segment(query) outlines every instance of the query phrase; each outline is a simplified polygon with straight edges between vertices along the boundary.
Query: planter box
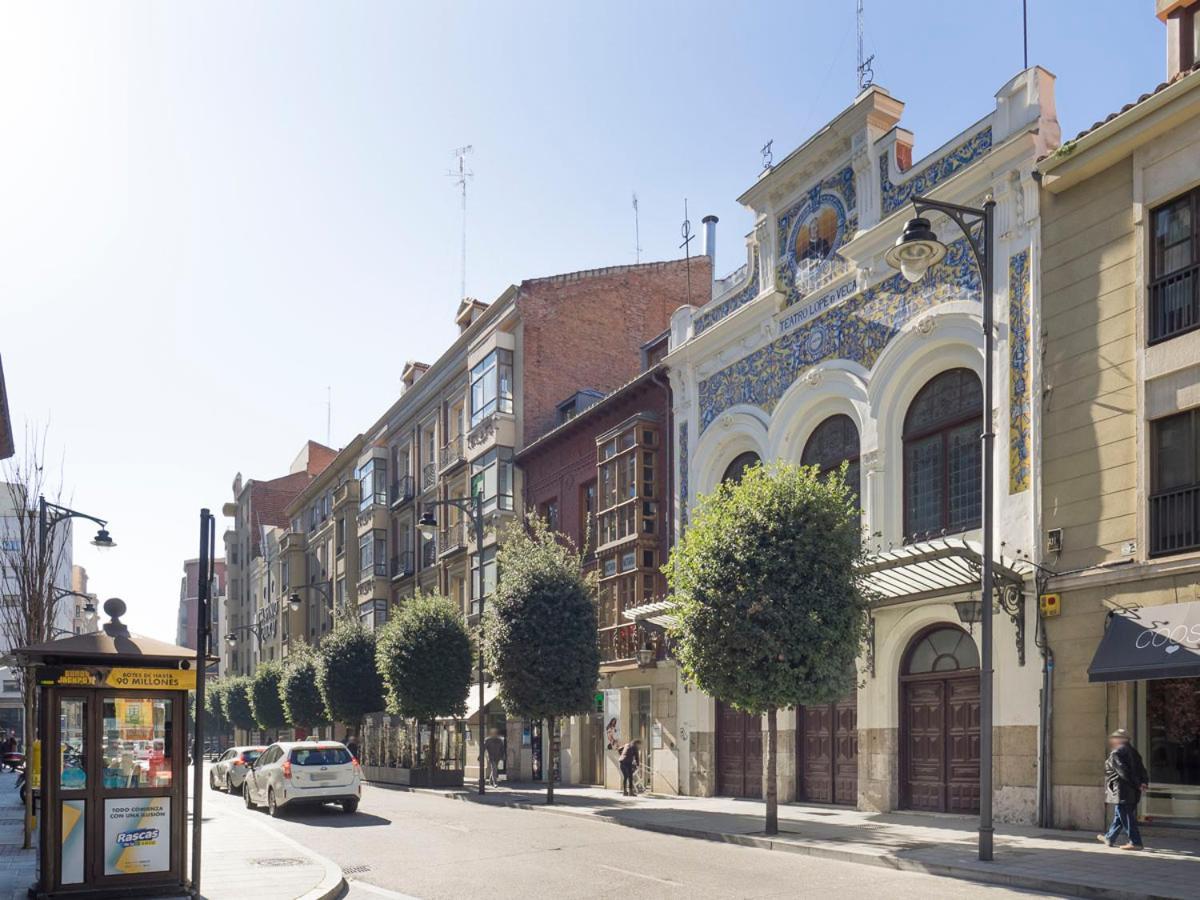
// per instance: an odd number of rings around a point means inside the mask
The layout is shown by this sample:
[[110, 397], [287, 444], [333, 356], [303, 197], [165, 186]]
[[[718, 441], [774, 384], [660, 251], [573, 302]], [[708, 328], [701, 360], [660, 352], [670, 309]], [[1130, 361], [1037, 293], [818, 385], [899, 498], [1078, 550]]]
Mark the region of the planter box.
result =
[[398, 768], [375, 766], [363, 766], [364, 777], [370, 782], [385, 784], [395, 784], [416, 787], [462, 787], [464, 782], [462, 770], [447, 770], [439, 769], [434, 771], [432, 781], [428, 768]]

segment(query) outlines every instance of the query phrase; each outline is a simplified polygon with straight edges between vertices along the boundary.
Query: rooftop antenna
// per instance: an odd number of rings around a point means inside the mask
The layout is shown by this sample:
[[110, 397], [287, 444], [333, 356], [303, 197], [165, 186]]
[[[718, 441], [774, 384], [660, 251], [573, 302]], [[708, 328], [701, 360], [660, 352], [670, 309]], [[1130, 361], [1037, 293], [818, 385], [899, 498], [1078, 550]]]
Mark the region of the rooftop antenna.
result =
[[635, 224], [635, 256], [636, 262], [640, 264], [640, 255], [642, 249], [640, 245], [640, 231], [639, 212], [638, 197], [635, 191], [632, 195], [632, 207], [634, 212]]
[[872, 65], [874, 58], [874, 54], [864, 58], [864, 0], [857, 0], [857, 66], [858, 88], [860, 93], [873, 85], [873, 70]]
[[455, 183], [461, 190], [462, 227], [460, 264], [461, 272], [461, 284], [460, 299], [465, 298], [467, 294], [466, 285], [467, 218], [467, 181], [474, 173], [466, 169], [466, 154], [473, 152], [473, 145], [467, 145], [455, 149], [453, 153], [457, 159], [457, 171], [452, 169], [446, 172], [447, 176], [455, 179]]
[[691, 225], [688, 215], [688, 208], [687, 199], [685, 198], [684, 205], [685, 217], [681, 226], [681, 235], [683, 240], [679, 247], [685, 250], [685, 264], [687, 291], [687, 301], [689, 305], [691, 304], [690, 269], [690, 243], [694, 239], [694, 235], [691, 230]]
[[1022, 0], [1023, 47], [1023, 69], [1029, 68], [1028, 57], [1028, 27], [1027, 4], [1027, 0]]

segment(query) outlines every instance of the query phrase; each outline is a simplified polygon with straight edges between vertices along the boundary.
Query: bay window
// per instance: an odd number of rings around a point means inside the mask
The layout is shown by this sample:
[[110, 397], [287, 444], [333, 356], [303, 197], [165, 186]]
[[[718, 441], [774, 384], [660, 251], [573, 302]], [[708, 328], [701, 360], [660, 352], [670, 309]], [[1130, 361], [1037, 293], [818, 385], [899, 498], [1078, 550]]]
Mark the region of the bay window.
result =
[[513, 413], [513, 360], [511, 351], [501, 348], [496, 348], [471, 369], [471, 415], [470, 420], [472, 429], [494, 412]]
[[482, 497], [482, 510], [485, 515], [498, 511], [513, 511], [513, 468], [511, 448], [497, 447], [472, 462], [471, 495]]
[[360, 554], [360, 580], [372, 577], [387, 576], [387, 541], [386, 530], [376, 529], [365, 533], [360, 538], [359, 550]]
[[482, 606], [480, 595], [480, 566], [482, 561], [483, 573], [483, 598], [491, 596], [495, 591], [497, 580], [497, 549], [494, 545], [476, 554], [472, 558], [471, 598], [472, 596], [470, 615], [477, 615], [481, 612]]
[[388, 501], [387, 468], [385, 459], [379, 458], [370, 458], [358, 470], [358, 479], [360, 486], [360, 510], [364, 510], [376, 504], [386, 506]]

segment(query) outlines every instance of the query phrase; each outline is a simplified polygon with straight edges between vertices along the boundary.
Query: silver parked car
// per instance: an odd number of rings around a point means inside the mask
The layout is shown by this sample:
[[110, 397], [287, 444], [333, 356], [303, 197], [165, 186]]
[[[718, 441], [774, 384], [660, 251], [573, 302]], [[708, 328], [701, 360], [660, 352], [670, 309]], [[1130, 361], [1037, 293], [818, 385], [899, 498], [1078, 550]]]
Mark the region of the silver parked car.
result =
[[220, 755], [211, 765], [209, 775], [210, 788], [214, 790], [224, 790], [231, 793], [240, 792], [248, 767], [256, 761], [267, 748], [260, 746], [240, 746], [230, 748]]
[[356, 812], [361, 796], [362, 772], [358, 762], [343, 744], [332, 741], [298, 741], [272, 744], [248, 769], [243, 785], [243, 798], [248, 809], [264, 804], [272, 816], [279, 816], [284, 807], [307, 803], [339, 803], [347, 814]]

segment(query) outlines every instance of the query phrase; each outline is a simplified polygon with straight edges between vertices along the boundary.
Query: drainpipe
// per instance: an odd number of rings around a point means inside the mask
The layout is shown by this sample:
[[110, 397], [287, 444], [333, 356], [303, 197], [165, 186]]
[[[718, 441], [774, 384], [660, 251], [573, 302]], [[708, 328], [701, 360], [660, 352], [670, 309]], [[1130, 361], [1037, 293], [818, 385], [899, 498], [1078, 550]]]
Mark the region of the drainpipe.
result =
[[1042, 657], [1042, 677], [1038, 755], [1037, 766], [1038, 772], [1037, 820], [1039, 826], [1045, 828], [1053, 827], [1054, 818], [1052, 764], [1053, 690], [1054, 684], [1054, 654], [1050, 647], [1040, 606], [1040, 596], [1044, 591], [1046, 579], [1040, 576], [1036, 581], [1039, 599], [1035, 640]]

